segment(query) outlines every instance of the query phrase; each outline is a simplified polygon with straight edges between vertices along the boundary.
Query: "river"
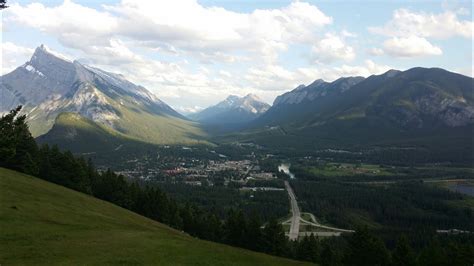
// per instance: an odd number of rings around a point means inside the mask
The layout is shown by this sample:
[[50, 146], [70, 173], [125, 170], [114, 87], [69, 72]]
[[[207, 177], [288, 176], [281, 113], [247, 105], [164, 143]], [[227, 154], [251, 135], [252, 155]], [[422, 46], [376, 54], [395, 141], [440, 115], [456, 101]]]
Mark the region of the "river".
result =
[[470, 185], [466, 183], [458, 182], [449, 185], [448, 188], [453, 191], [455, 191], [462, 194], [468, 195], [472, 197], [474, 197], [474, 186]]
[[278, 170], [279, 172], [283, 171], [285, 174], [289, 175], [290, 179], [294, 179], [295, 177], [295, 176], [292, 172], [291, 174], [290, 168], [291, 164], [287, 163], [283, 163], [278, 166]]

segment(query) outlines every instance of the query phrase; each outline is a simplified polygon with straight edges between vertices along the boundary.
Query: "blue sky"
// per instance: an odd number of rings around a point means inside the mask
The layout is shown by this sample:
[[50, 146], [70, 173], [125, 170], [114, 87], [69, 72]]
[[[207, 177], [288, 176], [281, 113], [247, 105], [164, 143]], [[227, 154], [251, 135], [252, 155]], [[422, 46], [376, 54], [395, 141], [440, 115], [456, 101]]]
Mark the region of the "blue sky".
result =
[[194, 112], [216, 103], [231, 94], [242, 95], [254, 93], [270, 104], [276, 96], [297, 86], [321, 78], [329, 81], [345, 76], [381, 74], [391, 68], [404, 70], [416, 66], [437, 67], [472, 76], [472, 5], [470, 1], [289, 1], [239, 1], [195, 0], [165, 1], [137, 0], [105, 1], [81, 0], [27, 1], [9, 1], [10, 7], [2, 12], [2, 75], [27, 61], [36, 47], [43, 43], [51, 49], [67, 57], [114, 72], [121, 73], [133, 82], [143, 85], [180, 112]]

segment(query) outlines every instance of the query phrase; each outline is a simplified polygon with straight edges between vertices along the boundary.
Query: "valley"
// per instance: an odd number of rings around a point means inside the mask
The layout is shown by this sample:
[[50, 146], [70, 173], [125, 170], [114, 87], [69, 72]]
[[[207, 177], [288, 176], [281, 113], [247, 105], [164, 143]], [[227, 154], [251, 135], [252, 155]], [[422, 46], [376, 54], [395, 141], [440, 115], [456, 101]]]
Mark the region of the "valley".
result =
[[[472, 135], [474, 117], [471, 78], [437, 68], [414, 68], [403, 71], [393, 70], [367, 77], [343, 77], [331, 82], [317, 80], [307, 86], [302, 85], [277, 97], [271, 106], [253, 94], [242, 96], [230, 95], [222, 101], [186, 118], [143, 87], [130, 82], [122, 76], [74, 61], [65, 60], [41, 45], [28, 62], [2, 77], [2, 125], [0, 165], [20, 172], [0, 168], [3, 184], [18, 201], [8, 200], [2, 208], [14, 222], [11, 233], [2, 235], [19, 253], [5, 247], [10, 256], [0, 259], [16, 263], [31, 262], [25, 254], [33, 245], [54, 245], [46, 236], [53, 230], [59, 230], [50, 239], [67, 239], [77, 244], [93, 241], [100, 252], [113, 239], [91, 240], [104, 233], [93, 230], [94, 226], [113, 232], [112, 238], [139, 246], [141, 251], [128, 245], [113, 246], [140, 255], [137, 260], [112, 253], [110, 257], [100, 257], [92, 251], [81, 254], [80, 261], [95, 263], [147, 264], [170, 253], [173, 258], [178, 254], [160, 241], [162, 237], [179, 249], [195, 250], [176, 264], [187, 264], [203, 255], [204, 264], [285, 264], [298, 262], [235, 249], [231, 246], [291, 259], [320, 263], [330, 260], [332, 265], [345, 264], [360, 244], [374, 245], [372, 256], [395, 253], [400, 242], [408, 238], [408, 247], [422, 263], [427, 261], [431, 251], [437, 249], [444, 254], [452, 254], [454, 249], [471, 250], [474, 242], [472, 185], [474, 180]], [[94, 213], [116, 213], [105, 219], [90, 214], [92, 226], [86, 223], [70, 225], [72, 219], [81, 215], [77, 204], [71, 212], [58, 205], [44, 210], [51, 215], [36, 221], [36, 217], [15, 216], [23, 207], [32, 208], [31, 198], [21, 196], [19, 186], [30, 187], [45, 204], [79, 201], [92, 205], [85, 210]], [[23, 223], [30, 218], [40, 228], [32, 234], [40, 239], [30, 246], [20, 241], [25, 237], [15, 224]], [[43, 262], [67, 263], [76, 255], [70, 250], [61, 251], [68, 255], [62, 261], [41, 247], [34, 251], [44, 257]], [[20, 173], [35, 175], [44, 180], [84, 193], [80, 199], [63, 188]], [[109, 219], [134, 222], [110, 227]], [[222, 256], [212, 257], [208, 252], [212, 249], [222, 250]], [[151, 255], [142, 255], [161, 248], [167, 251]], [[98, 207], [99, 199], [113, 203]], [[458, 258], [465, 262], [467, 251]], [[49, 196], [43, 191], [54, 191]], [[68, 233], [67, 226], [74, 226]], [[233, 259], [242, 256], [242, 261]]]
[[472, 1], [461, 0], [425, 1], [400, 0], [382, 1], [273, 0], [267, 1], [180, 0], [169, 1], [133, 0], [92, 1], [88, 0], [0, 0], [1, 23], [0, 80], [0, 266], [33, 265], [226, 265], [411, 266], [474, 266], [474, 75]]
[[[270, 153], [270, 149], [254, 145], [231, 144], [212, 147], [174, 146], [157, 148], [143, 157], [139, 157], [127, 163], [120, 163], [114, 159], [116, 171], [133, 180], [147, 180], [159, 187], [183, 204], [194, 204], [225, 218], [231, 209], [240, 209], [248, 216], [256, 215], [261, 221], [267, 222], [274, 218], [279, 220], [290, 239], [303, 239], [304, 236], [313, 235], [323, 238], [352, 234], [359, 227], [366, 226], [384, 236], [385, 241], [394, 241], [400, 230], [410, 235], [414, 233], [399, 223], [423, 223], [418, 216], [426, 216], [432, 212], [439, 212], [436, 219], [426, 229], [435, 230], [459, 229], [473, 231], [468, 222], [471, 213], [472, 201], [468, 195], [452, 194], [448, 191], [454, 189], [452, 185], [461, 182], [472, 182], [474, 178], [473, 168], [442, 165], [422, 164], [412, 166], [383, 164], [363, 163], [350, 163], [346, 156], [360, 153], [337, 150], [324, 151], [320, 156], [288, 157], [284, 154]], [[405, 208], [409, 207], [413, 220], [387, 221], [380, 215], [378, 207], [387, 210], [399, 208], [400, 201], [405, 202]], [[427, 206], [415, 200], [406, 201], [406, 197], [411, 197], [419, 193], [437, 195], [429, 201], [438, 202], [438, 207]], [[441, 215], [448, 210], [460, 216], [448, 218]], [[399, 219], [406, 214], [394, 214], [392, 219]], [[288, 192], [289, 186], [294, 187], [289, 197]], [[338, 212], [343, 206], [347, 206], [348, 210]], [[106, 171], [104, 165], [98, 167]], [[465, 212], [466, 216], [459, 214]]]

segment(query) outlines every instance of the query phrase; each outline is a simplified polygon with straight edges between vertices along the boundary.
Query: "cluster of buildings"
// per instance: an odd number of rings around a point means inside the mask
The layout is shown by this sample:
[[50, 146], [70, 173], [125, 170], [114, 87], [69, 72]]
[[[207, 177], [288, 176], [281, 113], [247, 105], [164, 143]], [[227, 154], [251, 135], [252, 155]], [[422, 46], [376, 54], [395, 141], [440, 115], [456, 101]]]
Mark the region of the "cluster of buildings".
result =
[[120, 165], [116, 166], [115, 172], [124, 176], [131, 178], [138, 178], [146, 180], [154, 180], [159, 182], [182, 183], [194, 186], [230, 186], [239, 188], [252, 186], [255, 182], [247, 183], [252, 180], [271, 180], [276, 178], [275, 173], [263, 171], [260, 167], [258, 160], [254, 154], [247, 155], [245, 159], [239, 160], [232, 160], [228, 157], [215, 151], [208, 151], [207, 155], [201, 150], [196, 152], [194, 148], [184, 147], [181, 148], [165, 146], [155, 154], [150, 153], [145, 156], [127, 161]]
[[204, 163], [190, 167], [179, 166], [167, 169], [161, 171], [161, 178], [164, 178], [169, 181], [176, 183], [183, 183], [196, 186], [206, 185], [209, 186], [218, 185], [227, 186], [231, 183], [234, 185], [242, 187], [250, 180], [270, 180], [276, 178], [275, 174], [273, 173], [261, 171], [261, 170], [257, 163], [250, 160], [210, 160]]

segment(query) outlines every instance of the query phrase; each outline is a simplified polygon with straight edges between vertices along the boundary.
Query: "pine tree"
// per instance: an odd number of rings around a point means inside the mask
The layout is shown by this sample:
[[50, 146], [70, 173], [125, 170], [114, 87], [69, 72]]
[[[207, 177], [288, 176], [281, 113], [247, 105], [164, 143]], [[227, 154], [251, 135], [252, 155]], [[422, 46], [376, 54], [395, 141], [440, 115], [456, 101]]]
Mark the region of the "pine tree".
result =
[[384, 244], [381, 240], [370, 234], [367, 228], [359, 228], [349, 239], [348, 244], [348, 249], [346, 252], [344, 260], [345, 264], [350, 265], [364, 266], [367, 265], [390, 265], [390, 258], [389, 253]]
[[6, 5], [6, 0], [0, 0], [0, 10], [7, 8], [9, 7]]
[[287, 239], [284, 232], [282, 225], [278, 223], [275, 219], [271, 219], [263, 229], [264, 242], [265, 244], [265, 248], [264, 250], [268, 253], [279, 256], [284, 255], [287, 247]]
[[323, 247], [321, 252], [321, 256], [320, 263], [322, 266], [330, 266], [339, 265], [339, 262], [337, 254], [334, 252], [333, 247], [330, 246], [327, 242], [323, 245]]
[[423, 249], [418, 259], [420, 265], [429, 265], [433, 266], [450, 265], [445, 252], [444, 250], [437, 239], [433, 239], [427, 247]]
[[19, 106], [15, 109], [10, 111], [10, 113], [0, 118], [0, 166], [20, 171], [25, 173], [34, 175], [38, 173], [38, 161], [37, 163], [38, 148], [36, 143], [29, 130], [26, 120], [26, 116], [24, 115], [19, 116], [19, 113], [23, 107]]
[[396, 247], [394, 251], [392, 256], [392, 260], [394, 265], [405, 266], [415, 266], [416, 264], [416, 258], [415, 254], [410, 245], [408, 239], [405, 235], [402, 235], [397, 241]]
[[257, 215], [253, 214], [252, 214], [249, 219], [247, 227], [246, 242], [246, 247], [252, 250], [259, 251], [261, 251], [263, 247], [263, 236], [261, 228], [262, 225]]
[[232, 245], [236, 246], [245, 247], [245, 237], [247, 227], [247, 223], [243, 214], [241, 210], [237, 211], [237, 212], [232, 209], [228, 213], [226, 221], [224, 225], [225, 235], [226, 242]]

